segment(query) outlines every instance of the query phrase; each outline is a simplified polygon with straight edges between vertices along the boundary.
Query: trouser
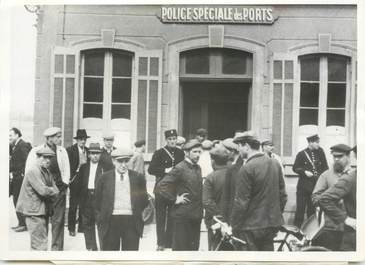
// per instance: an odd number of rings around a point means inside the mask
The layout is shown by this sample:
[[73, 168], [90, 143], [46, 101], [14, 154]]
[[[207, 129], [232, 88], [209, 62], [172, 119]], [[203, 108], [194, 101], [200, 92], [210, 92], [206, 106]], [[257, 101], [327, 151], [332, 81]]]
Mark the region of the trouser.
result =
[[214, 251], [217, 247], [220, 241], [222, 236], [219, 230], [217, 230], [214, 234], [213, 231], [211, 228], [208, 228], [208, 247], [209, 251]]
[[341, 247], [341, 251], [356, 251], [356, 230], [354, 230], [351, 228], [346, 226], [345, 229], [344, 236], [343, 234], [343, 239]]
[[343, 231], [325, 230], [323, 230], [320, 234], [312, 243], [313, 246], [321, 246], [333, 251], [339, 251], [340, 249], [343, 237]]
[[276, 235], [278, 231], [278, 228], [270, 227], [266, 228], [252, 230], [238, 231], [237, 233], [237, 237], [243, 240], [248, 244], [244, 245], [240, 245], [240, 250], [247, 251], [274, 251], [274, 245], [273, 240]]
[[173, 229], [172, 246], [172, 250], [181, 251], [195, 251], [199, 250], [200, 237], [200, 233], [201, 219], [195, 219], [173, 218]]
[[157, 244], [158, 246], [162, 246], [166, 248], [171, 248], [172, 236], [172, 220], [170, 214], [170, 213], [172, 206], [171, 202], [160, 196], [156, 194], [155, 202], [156, 218], [156, 226], [157, 240]]
[[140, 237], [135, 224], [135, 221], [132, 215], [112, 215], [110, 222], [109, 228], [104, 238], [103, 245], [103, 250], [110, 251], [120, 251], [118, 250], [134, 251], [138, 250], [139, 246], [139, 241]]
[[[23, 178], [23, 177], [18, 176], [20, 177], [13, 178], [11, 186], [13, 198], [13, 202], [15, 209], [16, 207], [16, 206], [20, 192], [21, 186], [22, 186]], [[18, 226], [26, 226], [25, 219], [24, 215], [18, 212], [16, 212], [17, 217], [18, 221]]]
[[89, 190], [87, 194], [87, 198], [85, 198], [85, 204], [83, 208], [81, 209], [81, 213], [83, 225], [85, 242], [86, 248], [88, 250], [97, 250], [96, 236], [95, 227], [96, 229], [95, 222], [95, 217], [94, 196], [94, 190]]
[[[68, 230], [71, 232], [75, 232], [76, 220], [76, 214], [79, 207], [80, 199], [79, 195], [79, 191], [75, 189], [70, 188], [70, 199], [69, 203], [68, 222]], [[78, 226], [79, 233], [82, 229], [82, 216], [79, 208], [78, 217], [78, 221], [79, 227]]]
[[296, 210], [294, 222], [294, 225], [300, 228], [303, 222], [305, 211], [306, 213], [308, 218], [315, 213], [315, 208], [313, 205], [311, 197], [312, 193], [308, 191], [301, 190], [297, 190], [296, 197]]
[[55, 198], [53, 204], [53, 214], [51, 218], [52, 232], [52, 245], [51, 249], [56, 251], [60, 251], [63, 250], [64, 244], [64, 227], [65, 221], [66, 199], [66, 190], [64, 190], [59, 192], [59, 193]]
[[31, 250], [38, 250], [47, 251], [48, 239], [48, 221], [46, 217], [44, 216], [27, 216], [26, 215], [25, 220], [30, 236], [30, 240]]

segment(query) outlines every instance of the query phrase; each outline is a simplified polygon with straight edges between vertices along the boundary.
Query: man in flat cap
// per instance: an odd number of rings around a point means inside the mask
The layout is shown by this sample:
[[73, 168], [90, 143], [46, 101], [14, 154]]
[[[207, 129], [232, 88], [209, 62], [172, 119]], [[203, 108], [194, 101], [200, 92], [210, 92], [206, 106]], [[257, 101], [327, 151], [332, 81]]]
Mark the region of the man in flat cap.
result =
[[307, 214], [307, 218], [315, 213], [315, 208], [312, 202], [311, 197], [313, 190], [318, 178], [322, 173], [328, 169], [328, 166], [324, 151], [319, 145], [319, 136], [316, 134], [311, 136], [307, 137], [308, 147], [297, 154], [293, 166], [293, 171], [300, 176], [299, 177], [297, 185], [296, 202], [296, 210], [294, 222], [294, 225], [300, 228], [304, 220], [304, 215], [306, 211]]
[[[87, 162], [88, 154], [88, 149], [85, 145], [87, 140], [89, 137], [85, 129], [78, 129], [75, 137], [76, 143], [70, 146], [66, 149], [68, 154], [70, 166], [70, 186], [69, 184], [70, 192], [69, 206], [68, 219], [68, 228], [70, 236], [76, 236], [75, 228], [76, 224], [76, 213], [79, 206], [80, 196], [78, 184], [80, 183], [78, 175], [80, 167]], [[79, 210], [78, 223], [78, 231], [82, 233], [82, 218]]]
[[277, 161], [268, 157], [259, 151], [260, 147], [260, 143], [254, 133], [249, 132], [233, 139], [238, 145], [241, 153], [247, 158], [246, 162], [241, 168], [237, 176], [235, 197], [232, 210], [230, 223], [234, 234], [238, 237], [247, 242], [247, 245], [242, 246], [243, 250], [256, 251], [274, 251], [273, 239], [276, 235], [280, 226], [284, 223], [282, 214], [287, 200], [287, 195], [285, 189], [285, 184], [281, 168]]
[[[350, 154], [352, 148], [347, 145], [343, 144], [338, 144], [331, 147], [331, 153], [333, 157], [333, 163], [328, 170], [321, 174], [314, 188], [313, 192], [312, 199], [314, 206], [319, 206], [319, 199], [322, 193], [328, 189], [334, 186], [338, 180], [346, 175], [348, 175], [351, 170], [350, 159]], [[315, 245], [322, 246], [333, 251], [339, 251], [340, 249], [343, 236], [344, 226], [343, 224], [337, 224], [332, 220], [331, 216], [325, 215], [325, 224], [323, 230], [319, 236], [312, 244]], [[344, 209], [344, 206], [341, 202], [337, 207]]]
[[59, 192], [53, 202], [53, 214], [51, 218], [52, 232], [52, 250], [58, 251], [63, 250], [64, 244], [64, 227], [65, 221], [66, 199], [66, 194], [68, 185], [70, 178], [70, 168], [68, 155], [66, 149], [61, 146], [62, 140], [62, 133], [60, 128], [56, 127], [50, 127], [43, 132], [46, 139], [46, 143], [33, 148], [30, 152], [27, 159], [25, 171], [26, 171], [36, 164], [36, 152], [45, 147], [49, 147], [56, 155], [51, 158], [50, 165], [48, 169], [53, 177]]
[[144, 157], [146, 142], [145, 140], [139, 140], [134, 143], [135, 148], [133, 157], [131, 159], [129, 162], [128, 166], [129, 168], [130, 169], [139, 173], [143, 175], [145, 175], [145, 168]]
[[53, 205], [52, 200], [59, 192], [54, 180], [54, 179], [49, 170], [51, 163], [51, 159], [55, 156], [55, 152], [48, 147], [42, 147], [36, 151], [35, 150], [36, 158], [35, 163], [32, 164], [26, 172], [19, 196], [16, 210], [25, 216], [25, 220], [30, 236], [30, 240], [31, 250], [40, 250], [47, 251], [48, 242], [48, 219], [53, 215]]
[[281, 159], [279, 155], [278, 155], [273, 152], [275, 148], [274, 144], [272, 140], [266, 140], [261, 142], [261, 146], [262, 150], [264, 153], [265, 154], [271, 158], [272, 158], [278, 161], [282, 168], [284, 175], [284, 167]]
[[184, 145], [185, 159], [174, 167], [171, 171], [167, 173], [161, 181], [156, 185], [156, 193], [168, 200], [173, 204], [171, 212], [171, 216], [173, 220], [173, 227], [172, 250], [187, 251], [195, 251], [199, 250], [201, 220], [203, 216], [202, 193], [202, 178], [200, 166], [197, 164], [202, 151], [201, 144], [197, 139], [191, 139]]
[[203, 185], [203, 204], [205, 211], [205, 223], [208, 229], [208, 247], [210, 251], [215, 250], [218, 244], [221, 237], [220, 232], [214, 234], [211, 226], [215, 223], [212, 217], [216, 216], [222, 218], [223, 216], [224, 205], [223, 196], [225, 181], [228, 165], [227, 165], [229, 157], [229, 151], [221, 144], [219, 144], [211, 150], [210, 153], [212, 161], [212, 164], [214, 171], [207, 176], [205, 181]]
[[177, 136], [177, 140], [176, 145], [177, 148], [182, 149], [183, 145], [186, 143], [186, 139], [185, 138], [181, 136]]
[[211, 148], [212, 150], [213, 145], [212, 141], [208, 140], [204, 140], [202, 143], [202, 150], [203, 150], [200, 156], [198, 163], [201, 168], [203, 181], [203, 183], [206, 177], [206, 176], [212, 172], [213, 172], [211, 156], [210, 153]]
[[115, 168], [114, 167], [114, 164], [113, 164], [111, 155], [112, 151], [116, 149], [117, 148], [113, 146], [114, 142], [114, 134], [110, 132], [105, 132], [103, 135], [103, 139], [104, 145], [102, 148], [102, 154], [101, 152], [100, 162], [104, 164], [106, 168], [111, 169]]
[[[325, 214], [333, 220], [335, 224], [344, 225], [344, 231], [342, 243], [340, 249], [342, 251], [356, 251], [356, 205], [357, 183], [357, 169], [352, 169], [346, 174], [340, 177], [336, 183], [321, 194], [318, 198], [318, 205], [324, 210]], [[356, 146], [352, 149], [356, 157], [357, 150]], [[343, 201], [345, 208], [341, 207], [341, 201]]]
[[177, 132], [175, 129], [171, 129], [164, 132], [166, 141], [166, 145], [163, 147], [155, 151], [152, 157], [151, 162], [148, 169], [148, 173], [155, 176], [156, 180], [154, 192], [155, 194], [156, 225], [157, 243], [157, 250], [160, 251], [164, 250], [166, 248], [171, 248], [172, 236], [172, 221], [170, 215], [170, 211], [173, 204], [168, 200], [156, 193], [156, 186], [167, 173], [171, 171], [171, 169], [179, 163], [184, 159], [184, 151], [176, 147], [177, 136]]
[[[24, 176], [25, 165], [28, 154], [33, 146], [21, 139], [22, 135], [21, 131], [15, 127], [10, 129], [9, 134], [9, 185], [9, 196], [13, 195], [13, 202], [15, 208], [17, 203]], [[16, 213], [18, 221], [18, 225], [12, 228], [16, 232], [22, 232], [27, 230], [26, 228], [25, 219], [23, 215], [17, 212]]]
[[208, 136], [208, 132], [207, 130], [203, 128], [199, 128], [196, 133], [196, 138], [201, 144], [205, 139], [206, 141]]
[[115, 169], [105, 173], [97, 180], [95, 194], [95, 205], [99, 235], [101, 242], [101, 249], [107, 251], [117, 251], [122, 250], [131, 251], [135, 251], [139, 249], [139, 241], [143, 234], [143, 224], [142, 213], [148, 204], [148, 197], [146, 189], [146, 181], [144, 176], [134, 171], [128, 169], [128, 163], [133, 155], [133, 151], [125, 148], [116, 148], [111, 155]]
[[87, 163], [82, 165], [79, 170], [79, 180], [78, 191], [80, 198], [80, 208], [82, 224], [84, 231], [83, 230], [85, 239], [86, 249], [92, 251], [98, 250], [96, 241], [95, 224], [96, 213], [95, 206], [95, 188], [100, 177], [103, 174], [107, 171], [102, 163], [99, 163], [100, 159], [101, 152], [100, 143], [90, 143], [88, 151], [88, 159]]

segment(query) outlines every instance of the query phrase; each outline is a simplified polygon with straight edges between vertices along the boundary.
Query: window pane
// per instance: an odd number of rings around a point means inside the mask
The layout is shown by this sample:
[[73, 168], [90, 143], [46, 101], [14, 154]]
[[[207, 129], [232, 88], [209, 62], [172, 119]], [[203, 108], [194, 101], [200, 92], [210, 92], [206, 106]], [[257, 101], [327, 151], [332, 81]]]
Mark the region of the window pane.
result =
[[247, 70], [247, 54], [241, 51], [233, 50], [223, 50], [222, 53], [222, 73], [225, 74], [246, 74]]
[[115, 119], [119, 118], [130, 119], [130, 105], [112, 105], [111, 119]]
[[55, 55], [55, 67], [54, 65], [55, 69], [55, 73], [63, 73], [64, 60], [64, 56], [62, 55]]
[[131, 101], [131, 79], [118, 79], [114, 78], [112, 82], [113, 82], [112, 87], [112, 102], [115, 103], [130, 103]]
[[103, 78], [95, 78], [85, 77], [84, 80], [84, 101], [87, 102], [103, 102]]
[[274, 61], [274, 79], [282, 79], [282, 61]]
[[102, 76], [104, 75], [104, 52], [102, 51], [89, 51], [85, 53], [85, 68], [84, 73], [85, 75]]
[[146, 57], [140, 57], [139, 60], [139, 75], [147, 75], [147, 66], [148, 58]]
[[347, 61], [345, 57], [343, 57], [335, 56], [337, 57], [331, 56], [329, 57], [328, 58], [328, 80], [331, 81], [346, 81], [346, 67]]
[[285, 79], [293, 79], [293, 61], [285, 61]]
[[301, 68], [301, 80], [308, 81], [319, 81], [319, 57], [312, 57], [308, 58], [303, 58], [300, 60]]
[[345, 125], [345, 110], [327, 110], [327, 126], [340, 126], [344, 127]]
[[303, 107], [318, 107], [319, 97], [319, 84], [315, 83], [301, 83], [300, 100], [300, 106]]
[[346, 104], [346, 84], [334, 84], [329, 83], [328, 85], [327, 104], [327, 108], [344, 108]]
[[84, 104], [83, 111], [83, 118], [102, 118], [103, 106], [100, 104]]
[[159, 72], [159, 58], [155, 57], [151, 57], [150, 60], [150, 75], [153, 76], [158, 76]]
[[132, 70], [132, 56], [127, 54], [115, 53], [113, 53], [113, 76], [131, 76]]
[[66, 72], [67, 74], [71, 74], [75, 73], [75, 55], [67, 55], [66, 58]]
[[190, 51], [185, 53], [185, 72], [188, 74], [209, 74], [209, 55], [208, 50], [198, 49], [199, 50]]
[[318, 125], [318, 109], [300, 109], [299, 125]]

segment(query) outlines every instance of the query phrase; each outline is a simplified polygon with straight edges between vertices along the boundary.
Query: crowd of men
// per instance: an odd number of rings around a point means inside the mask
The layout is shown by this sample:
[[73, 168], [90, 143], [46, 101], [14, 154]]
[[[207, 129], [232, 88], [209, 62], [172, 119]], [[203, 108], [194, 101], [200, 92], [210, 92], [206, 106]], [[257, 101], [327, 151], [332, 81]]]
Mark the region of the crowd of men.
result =
[[[199, 250], [202, 219], [207, 227], [209, 250], [216, 250], [222, 236], [231, 234], [247, 243], [236, 246], [238, 250], [259, 251], [274, 251], [273, 241], [284, 221], [283, 214], [287, 200], [284, 176], [284, 167], [280, 157], [273, 152], [274, 146], [271, 140], [260, 141], [253, 131], [237, 131], [232, 138], [210, 141], [206, 129], [198, 129], [196, 138], [186, 141], [172, 129], [165, 132], [166, 145], [155, 151], [148, 167], [148, 173], [156, 177], [154, 189], [157, 243], [157, 250], [162, 251], [166, 249], [190, 251]], [[31, 250], [47, 250], [48, 227], [50, 222], [52, 237], [51, 250], [63, 250], [67, 189], [70, 195], [67, 225], [70, 236], [75, 236], [77, 232], [84, 232], [86, 250], [138, 250], [144, 227], [143, 213], [149, 203], [149, 199], [146, 187], [146, 177], [144, 155], [146, 142], [142, 139], [134, 144], [135, 150], [114, 147], [114, 135], [109, 133], [103, 135], [104, 146], [92, 141], [86, 146], [88, 136], [86, 130], [78, 129], [75, 138], [76, 143], [66, 149], [61, 146], [62, 133], [60, 128], [52, 127], [44, 131], [45, 140], [44, 144], [34, 147], [22, 140], [22, 133], [16, 128], [10, 129], [9, 160], [10, 189], [18, 219], [18, 226], [12, 228], [17, 232], [29, 231], [31, 242]], [[350, 153], [357, 150], [344, 144], [331, 146], [332, 162], [329, 169], [323, 149], [319, 145], [319, 135], [308, 136], [308, 147], [297, 154], [292, 170], [299, 175], [296, 202], [295, 225], [299, 227], [306, 222], [305, 211], [308, 218], [316, 213], [316, 208], [324, 213], [325, 227], [311, 244], [325, 247], [330, 250], [356, 250], [356, 169], [351, 168]], [[217, 218], [221, 220], [221, 228], [215, 230]]]

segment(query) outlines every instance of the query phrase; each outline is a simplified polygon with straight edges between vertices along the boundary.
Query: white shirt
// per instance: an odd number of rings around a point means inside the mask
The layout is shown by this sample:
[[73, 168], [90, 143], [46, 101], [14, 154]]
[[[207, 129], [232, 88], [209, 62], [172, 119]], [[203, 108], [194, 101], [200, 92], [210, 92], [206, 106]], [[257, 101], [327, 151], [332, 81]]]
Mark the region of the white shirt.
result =
[[94, 163], [90, 162], [90, 167], [88, 183], [88, 189], [95, 189], [95, 182], [96, 172], [98, 164], [99, 163]]
[[127, 172], [123, 174], [123, 180], [121, 180], [121, 176], [117, 170], [115, 170], [115, 187], [114, 202], [113, 215], [132, 215], [131, 199], [130, 184], [129, 175], [127, 170]]
[[198, 163], [201, 168], [202, 173], [202, 177], [204, 178], [213, 171], [211, 159], [209, 151], [203, 151], [199, 159]]

